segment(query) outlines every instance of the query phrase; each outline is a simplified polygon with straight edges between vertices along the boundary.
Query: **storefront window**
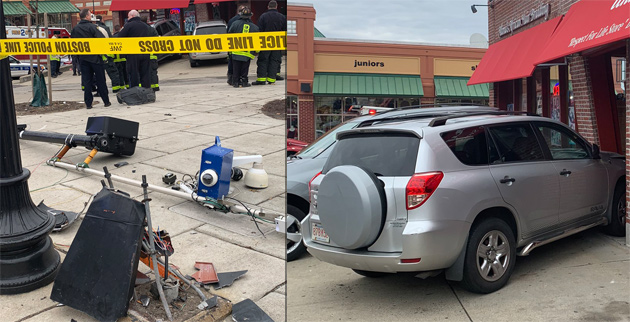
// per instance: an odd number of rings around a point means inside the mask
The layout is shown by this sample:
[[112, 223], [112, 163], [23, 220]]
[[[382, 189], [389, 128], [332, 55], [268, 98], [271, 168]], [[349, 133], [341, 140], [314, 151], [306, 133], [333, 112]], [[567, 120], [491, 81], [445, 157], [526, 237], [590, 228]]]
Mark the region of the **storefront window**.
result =
[[287, 138], [295, 139], [299, 139], [299, 118], [298, 101], [297, 96], [287, 96], [286, 101], [287, 106], [286, 107], [286, 120]]
[[437, 107], [448, 106], [452, 106], [460, 104], [461, 105], [469, 105], [488, 106], [489, 102], [489, 99], [470, 99], [448, 98], [436, 98], [435, 101], [435, 106]]
[[288, 20], [287, 23], [287, 34], [291, 35], [295, 35], [297, 34], [296, 25], [296, 21], [292, 20]]

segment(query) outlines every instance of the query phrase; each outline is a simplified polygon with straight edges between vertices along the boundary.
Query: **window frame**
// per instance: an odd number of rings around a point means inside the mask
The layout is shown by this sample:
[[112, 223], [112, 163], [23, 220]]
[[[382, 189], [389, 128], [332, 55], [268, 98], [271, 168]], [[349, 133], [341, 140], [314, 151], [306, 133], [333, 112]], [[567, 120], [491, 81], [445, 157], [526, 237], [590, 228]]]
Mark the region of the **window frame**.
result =
[[[524, 163], [539, 162], [548, 161], [552, 161], [551, 154], [544, 140], [539, 133], [539, 131], [533, 126], [532, 122], [528, 121], [518, 121], [514, 122], [498, 123], [490, 124], [486, 125], [486, 133], [489, 138], [488, 143], [488, 154], [490, 150], [490, 143], [494, 146], [499, 156], [499, 161], [491, 162], [490, 154], [488, 155], [488, 159], [489, 165], [509, 164]], [[500, 150], [495, 137], [496, 136], [491, 133], [491, 129], [494, 128], [508, 126], [516, 126], [519, 125], [524, 125], [529, 127], [531, 132], [536, 140], [540, 149], [541, 149], [543, 157], [542, 159], [530, 160], [526, 160], [504, 161], [503, 158], [504, 157]]]
[[[548, 153], [549, 160], [553, 161], [582, 160], [589, 159], [593, 159], [592, 146], [582, 137], [577, 133], [565, 125], [551, 122], [539, 121], [535, 121], [531, 123], [538, 137], [539, 137], [539, 141], [542, 146], [546, 147], [546, 153]], [[588, 157], [584, 158], [570, 158], [554, 159], [551, 151], [551, 147], [547, 143], [545, 138], [541, 132], [538, 128], [539, 124], [555, 130], [561, 133], [570, 134], [569, 137], [583, 148], [587, 153]]]

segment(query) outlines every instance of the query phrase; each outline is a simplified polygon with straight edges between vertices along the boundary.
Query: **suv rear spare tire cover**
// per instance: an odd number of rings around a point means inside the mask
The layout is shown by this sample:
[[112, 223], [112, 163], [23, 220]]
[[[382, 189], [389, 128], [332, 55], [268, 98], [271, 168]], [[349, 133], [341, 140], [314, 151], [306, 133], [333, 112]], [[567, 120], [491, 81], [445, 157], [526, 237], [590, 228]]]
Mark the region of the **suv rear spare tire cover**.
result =
[[374, 174], [370, 174], [360, 167], [349, 165], [341, 165], [328, 171], [319, 186], [319, 191], [317, 195], [317, 203], [318, 213], [324, 229], [332, 241], [339, 246], [348, 249], [355, 249], [369, 246], [375, 242], [380, 232], [385, 212], [385, 196], [383, 188]]

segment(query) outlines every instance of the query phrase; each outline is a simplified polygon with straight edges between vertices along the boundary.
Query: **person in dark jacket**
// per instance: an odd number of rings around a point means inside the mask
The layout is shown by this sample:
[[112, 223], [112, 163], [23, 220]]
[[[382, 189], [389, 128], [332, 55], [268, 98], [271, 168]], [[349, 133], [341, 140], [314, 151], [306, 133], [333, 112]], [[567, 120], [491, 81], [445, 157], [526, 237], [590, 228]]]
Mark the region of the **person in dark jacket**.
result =
[[[231, 53], [229, 51], [228, 54], [228, 70], [227, 74], [228, 78], [227, 83], [232, 86], [232, 79], [233, 69]], [[227, 30], [229, 30], [232, 24], [236, 21], [240, 19], [240, 14], [242, 10], [245, 6], [244, 5], [240, 5], [237, 10], [237, 14], [228, 21], [227, 26]]]
[[[111, 105], [109, 100], [107, 87], [105, 77], [105, 73], [102, 59], [100, 55], [82, 55], [80, 58], [81, 78], [84, 92], [84, 100], [87, 108], [92, 109], [93, 97], [91, 90], [95, 81], [99, 95], [102, 99], [106, 107]], [[89, 9], [82, 9], [79, 14], [81, 21], [72, 29], [71, 38], [104, 38], [103, 34], [90, 21], [91, 17], [91, 13]]]
[[[132, 55], [127, 55], [127, 71], [129, 75], [129, 83], [130, 87], [135, 87], [141, 85], [145, 88], [151, 88], [150, 58], [148, 54], [136, 54]], [[149, 26], [140, 20], [138, 11], [134, 10], [131, 10], [128, 15], [128, 22], [126, 23], [118, 34], [118, 37], [149, 37], [150, 33]]]
[[[282, 60], [282, 51], [277, 50], [273, 51], [261, 51], [257, 60], [257, 80], [251, 84], [256, 85], [275, 84], [279, 73]], [[268, 5], [268, 11], [262, 14], [258, 20], [258, 25], [261, 32], [267, 32], [286, 31], [286, 17], [277, 11], [277, 3], [275, 0], [271, 0]]]
[[[238, 88], [239, 86], [248, 87], [252, 85], [248, 81], [248, 76], [247, 76], [251, 60], [254, 58], [254, 53], [249, 51], [234, 51], [232, 54], [233, 71], [232, 80], [232, 86]], [[240, 18], [231, 25], [227, 33], [250, 33], [259, 31], [258, 27], [251, 21], [252, 12], [247, 6], [241, 10]]]
[[[151, 88], [155, 91], [159, 91], [158, 64], [158, 59], [157, 55], [152, 53], [150, 56], [150, 62], [151, 84]], [[144, 16], [140, 18], [150, 29], [150, 37], [160, 37], [159, 33], [157, 32], [156, 28], [151, 27], [148, 23], [148, 17]]]

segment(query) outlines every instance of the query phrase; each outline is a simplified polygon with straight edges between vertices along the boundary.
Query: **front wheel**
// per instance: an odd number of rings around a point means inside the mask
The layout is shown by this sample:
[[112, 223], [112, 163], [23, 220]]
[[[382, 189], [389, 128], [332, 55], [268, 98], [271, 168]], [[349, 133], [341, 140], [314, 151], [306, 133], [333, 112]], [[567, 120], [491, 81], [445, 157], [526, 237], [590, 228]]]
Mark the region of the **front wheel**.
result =
[[497, 218], [489, 218], [473, 226], [469, 237], [464, 265], [464, 274], [462, 282], [462, 286], [471, 292], [480, 293], [491, 293], [498, 290], [504, 286], [509, 279], [514, 267], [516, 254], [514, 234], [506, 222]]
[[298, 258], [306, 252], [306, 248], [302, 240], [302, 232], [301, 221], [305, 218], [306, 214], [300, 209], [293, 205], [289, 204], [287, 205], [286, 228], [286, 246], [287, 250], [286, 261], [292, 261]]
[[604, 227], [604, 232], [610, 235], [614, 236], [621, 237], [625, 236], [626, 207], [626, 202], [624, 194], [625, 190], [623, 185], [619, 185], [615, 190], [613, 198], [612, 208], [611, 219], [608, 225]]

